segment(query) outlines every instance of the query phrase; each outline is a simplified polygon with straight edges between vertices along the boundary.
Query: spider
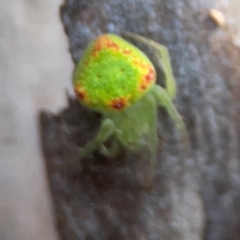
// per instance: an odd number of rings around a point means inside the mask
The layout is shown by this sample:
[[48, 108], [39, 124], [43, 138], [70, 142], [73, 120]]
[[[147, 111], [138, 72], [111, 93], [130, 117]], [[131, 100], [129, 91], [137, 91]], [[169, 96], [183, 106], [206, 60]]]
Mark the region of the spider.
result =
[[[134, 40], [150, 46], [154, 51], [159, 60], [164, 83], [164, 88], [156, 83], [156, 71], [154, 66], [145, 54], [139, 49], [119, 36], [112, 34], [103, 34], [90, 43], [76, 67], [73, 79], [74, 90], [78, 100], [85, 106], [102, 114], [102, 118], [100, 128], [95, 138], [86, 144], [77, 154], [77, 159], [81, 159], [89, 155], [95, 150], [99, 150], [101, 154], [109, 157], [117, 154], [121, 146], [131, 150], [137, 150], [143, 147], [147, 147], [149, 154], [149, 166], [146, 176], [145, 185], [150, 187], [154, 174], [158, 139], [157, 134], [157, 107], [160, 106], [164, 107], [171, 118], [182, 135], [186, 135], [186, 128], [181, 116], [176, 109], [172, 101], [176, 95], [176, 85], [172, 70], [170, 56], [166, 47], [156, 42], [136, 34], [130, 33], [125, 33], [125, 36]], [[111, 143], [110, 147], [106, 147], [104, 143], [111, 138]]]

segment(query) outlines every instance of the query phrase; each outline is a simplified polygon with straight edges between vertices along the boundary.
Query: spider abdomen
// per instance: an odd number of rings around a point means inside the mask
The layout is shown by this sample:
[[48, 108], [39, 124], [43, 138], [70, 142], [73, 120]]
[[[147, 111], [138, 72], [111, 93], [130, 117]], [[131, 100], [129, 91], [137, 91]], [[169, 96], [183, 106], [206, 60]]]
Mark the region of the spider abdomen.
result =
[[155, 83], [156, 75], [154, 67], [145, 54], [131, 44], [119, 37], [111, 34], [106, 34], [100, 36], [89, 45], [77, 67], [75, 72], [73, 81], [76, 94], [81, 103], [90, 108], [100, 111], [120, 111], [130, 106], [140, 99], [150, 88]]

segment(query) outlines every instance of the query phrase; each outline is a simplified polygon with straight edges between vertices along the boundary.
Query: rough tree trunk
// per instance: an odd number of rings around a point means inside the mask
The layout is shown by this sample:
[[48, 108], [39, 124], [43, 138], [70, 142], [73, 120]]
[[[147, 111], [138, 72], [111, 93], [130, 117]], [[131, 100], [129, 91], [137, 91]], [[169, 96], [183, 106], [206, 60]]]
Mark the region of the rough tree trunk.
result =
[[74, 100], [69, 99], [69, 106], [56, 116], [46, 112], [41, 114], [40, 120], [43, 146], [55, 210], [57, 226], [62, 240], [74, 240], [78, 239], [95, 240], [113, 239], [126, 240], [201, 240], [240, 240], [240, 182], [239, 155], [240, 125], [239, 121], [240, 111], [240, 76], [238, 68], [240, 64], [239, 51], [232, 43], [231, 37], [226, 29], [217, 30], [209, 19], [203, 17], [202, 12], [208, 6], [204, 1], [174, 0], [163, 1], [157, 0], [100, 0], [96, 1], [86, 0], [67, 0], [61, 10], [61, 15], [69, 40], [73, 60], [77, 62], [88, 42], [101, 33], [110, 32], [119, 34], [123, 31], [135, 32], [166, 45], [170, 50], [174, 72], [178, 86], [178, 94], [175, 102], [187, 125], [191, 144], [190, 156], [181, 161], [172, 125], [165, 122], [168, 118], [164, 112], [160, 110], [159, 121], [163, 127], [158, 128], [162, 139], [158, 155], [158, 160], [152, 192], [147, 192], [142, 189], [137, 176], [143, 169], [140, 163], [141, 155], [124, 154], [109, 163], [97, 154], [81, 163], [66, 167], [64, 162], [68, 162], [72, 154], [95, 135], [99, 122], [99, 116], [83, 108]]

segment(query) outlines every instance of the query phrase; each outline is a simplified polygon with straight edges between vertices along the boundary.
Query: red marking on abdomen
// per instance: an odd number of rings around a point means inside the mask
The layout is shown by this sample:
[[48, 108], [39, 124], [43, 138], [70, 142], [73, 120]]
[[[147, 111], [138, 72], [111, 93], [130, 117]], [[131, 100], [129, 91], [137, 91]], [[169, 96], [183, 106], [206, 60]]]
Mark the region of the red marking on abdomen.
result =
[[127, 49], [125, 49], [124, 48], [123, 53], [127, 55], [130, 54], [131, 54], [131, 50]]
[[154, 80], [155, 76], [155, 71], [151, 68], [150, 68], [148, 74], [145, 76], [145, 80], [148, 82], [150, 82]]
[[142, 83], [140, 87], [142, 89], [140, 90], [145, 90], [147, 87], [145, 83]]
[[84, 100], [86, 96], [84, 92], [76, 88], [74, 90], [76, 95], [79, 100], [84, 101]]
[[118, 50], [119, 48], [119, 46], [114, 42], [109, 39], [111, 41], [107, 42], [107, 48]]
[[145, 68], [148, 66], [140, 61], [136, 61], [135, 59], [134, 64], [135, 64], [139, 67], [141, 68]]
[[119, 49], [118, 43], [117, 45], [113, 40], [112, 41], [110, 37], [106, 35], [103, 35], [101, 36], [95, 40], [94, 46], [93, 50], [92, 55], [95, 56], [99, 53], [98, 52], [104, 49], [120, 50]]
[[140, 90], [144, 90], [143, 91], [147, 89], [153, 82], [155, 79], [155, 70], [151, 68], [150, 67], [148, 73], [144, 76], [142, 78], [140, 84]]
[[126, 105], [126, 100], [123, 98], [120, 98], [112, 100], [112, 104], [111, 105], [113, 109], [118, 110], [122, 110], [125, 106], [126, 108], [127, 103]]

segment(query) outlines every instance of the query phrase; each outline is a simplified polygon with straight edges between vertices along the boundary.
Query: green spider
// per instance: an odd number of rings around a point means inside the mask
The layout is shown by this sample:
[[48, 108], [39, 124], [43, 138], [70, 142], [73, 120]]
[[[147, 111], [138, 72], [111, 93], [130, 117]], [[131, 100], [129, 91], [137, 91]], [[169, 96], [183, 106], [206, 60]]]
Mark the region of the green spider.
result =
[[[98, 111], [102, 114], [102, 120], [100, 128], [95, 138], [84, 146], [77, 155], [77, 159], [81, 159], [89, 155], [95, 150], [99, 150], [101, 154], [109, 157], [116, 154], [121, 146], [131, 150], [136, 150], [146, 146], [149, 151], [149, 167], [146, 177], [145, 186], [150, 186], [153, 178], [156, 160], [157, 144], [158, 140], [157, 133], [157, 107], [160, 106], [164, 107], [182, 134], [182, 136], [186, 134], [185, 124], [172, 102], [176, 95], [176, 86], [174, 77], [172, 72], [171, 63], [168, 51], [166, 47], [153, 41], [138, 35], [130, 33], [125, 33], [127, 37], [153, 47], [160, 61], [160, 64], [164, 79], [164, 88], [156, 84], [156, 71], [152, 63], [144, 53], [133, 45], [118, 36], [111, 34], [105, 34], [98, 37], [88, 46], [76, 68], [73, 79], [74, 90], [79, 101], [85, 106], [91, 109]], [[111, 137], [111, 146], [107, 148], [104, 144]]]

